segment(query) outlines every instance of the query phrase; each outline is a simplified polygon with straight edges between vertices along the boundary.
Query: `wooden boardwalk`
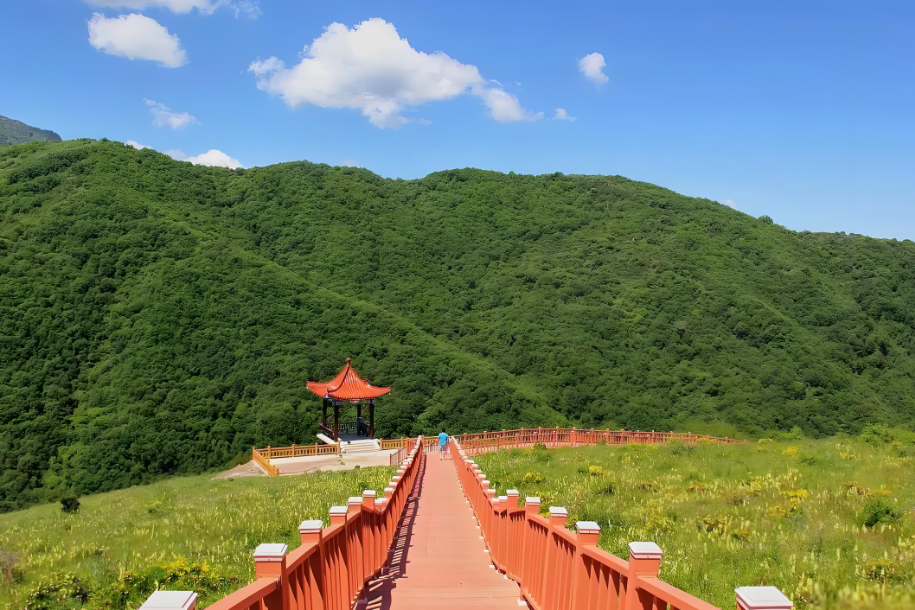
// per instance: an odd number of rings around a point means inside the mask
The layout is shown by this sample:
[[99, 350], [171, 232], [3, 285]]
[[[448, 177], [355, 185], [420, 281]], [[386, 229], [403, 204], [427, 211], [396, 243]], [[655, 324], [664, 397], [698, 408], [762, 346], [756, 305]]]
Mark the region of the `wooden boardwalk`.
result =
[[475, 518], [461, 491], [454, 465], [450, 460], [440, 461], [438, 454], [428, 454], [424, 471], [419, 473], [414, 493], [418, 492], [418, 498], [408, 504], [401, 527], [393, 546], [389, 573], [372, 582], [367, 597], [369, 610], [452, 609], [473, 607], [518, 610], [519, 586], [497, 572], [492, 565]]

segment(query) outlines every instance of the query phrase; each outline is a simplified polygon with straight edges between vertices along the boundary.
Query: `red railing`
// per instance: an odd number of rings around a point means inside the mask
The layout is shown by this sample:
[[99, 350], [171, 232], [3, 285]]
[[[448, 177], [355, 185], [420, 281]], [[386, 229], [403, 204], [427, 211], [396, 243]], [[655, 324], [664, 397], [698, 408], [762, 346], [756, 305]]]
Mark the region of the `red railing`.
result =
[[[331, 507], [330, 512], [330, 526], [324, 528], [321, 520], [305, 521], [300, 525], [301, 546], [289, 553], [285, 544], [261, 544], [254, 553], [256, 581], [210, 605], [211, 610], [350, 610], [356, 601], [365, 597], [367, 583], [380, 574], [388, 559], [395, 532], [425, 458], [421, 438], [411, 440], [412, 448], [381, 498], [376, 498], [375, 491], [366, 490], [361, 497], [350, 498], [347, 506]], [[188, 599], [181, 602], [180, 608], [194, 608], [197, 596], [188, 592]], [[146, 603], [159, 608], [165, 606], [156, 605], [151, 597]]]
[[[597, 548], [600, 527], [595, 522], [577, 522], [575, 533], [566, 528], [566, 508], [550, 507], [549, 518], [540, 517], [540, 498], [527, 498], [525, 507], [520, 507], [517, 490], [508, 490], [505, 496], [496, 497], [495, 491], [489, 488], [489, 482], [455, 436], [452, 440], [453, 460], [462, 488], [476, 515], [493, 564], [501, 572], [519, 584], [521, 597], [535, 610], [718, 610], [714, 606], [659, 580], [658, 575], [663, 551], [651, 542], [634, 542], [629, 544], [630, 554], [628, 562]], [[736, 589], [738, 608], [791, 608], [791, 602], [772, 587]]]
[[473, 455], [504, 449], [519, 447], [531, 447], [540, 443], [548, 448], [564, 446], [578, 446], [595, 445], [599, 443], [614, 444], [628, 444], [633, 443], [660, 444], [672, 441], [677, 441], [687, 444], [693, 444], [702, 441], [735, 444], [748, 444], [748, 441], [688, 433], [594, 430], [555, 428], [533, 428], [525, 429], [457, 435], [455, 436], [466, 453]]

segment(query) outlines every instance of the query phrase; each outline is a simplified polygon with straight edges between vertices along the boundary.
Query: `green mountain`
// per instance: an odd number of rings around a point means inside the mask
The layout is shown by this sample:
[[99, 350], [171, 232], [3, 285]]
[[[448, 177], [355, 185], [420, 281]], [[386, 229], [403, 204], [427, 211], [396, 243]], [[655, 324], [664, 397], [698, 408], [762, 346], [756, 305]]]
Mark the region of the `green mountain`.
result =
[[395, 387], [378, 407], [378, 434], [387, 437], [448, 429], [456, 432], [552, 425], [760, 434], [797, 427], [814, 436], [857, 431], [866, 423], [915, 423], [915, 244], [853, 235], [797, 233], [722, 205], [619, 177], [503, 174], [472, 169], [444, 171], [411, 181], [383, 179], [366, 170], [298, 162], [245, 170], [194, 166], [148, 149], [88, 140], [9, 147], [0, 152], [0, 508], [11, 509], [45, 499], [67, 487], [83, 494], [216, 467], [254, 445], [313, 442], [321, 402], [305, 389], [305, 381], [331, 378], [348, 358], [373, 383]]
[[40, 129], [29, 126], [19, 121], [0, 116], [0, 148], [13, 145], [34, 142], [62, 142], [61, 137], [53, 131]]

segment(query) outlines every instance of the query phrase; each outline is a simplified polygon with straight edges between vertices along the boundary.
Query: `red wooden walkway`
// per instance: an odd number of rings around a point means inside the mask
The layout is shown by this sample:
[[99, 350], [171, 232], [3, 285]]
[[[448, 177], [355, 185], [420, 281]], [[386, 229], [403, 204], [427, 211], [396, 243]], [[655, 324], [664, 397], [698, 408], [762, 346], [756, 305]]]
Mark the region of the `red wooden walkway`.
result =
[[518, 610], [519, 586], [497, 572], [492, 565], [474, 515], [461, 490], [454, 465], [450, 460], [440, 461], [437, 454], [429, 454], [417, 483], [418, 499], [408, 504], [404, 519], [394, 544], [390, 573], [371, 583], [368, 598], [368, 610], [386, 610], [393, 607], [402, 610], [417, 608], [443, 610], [472, 607]]

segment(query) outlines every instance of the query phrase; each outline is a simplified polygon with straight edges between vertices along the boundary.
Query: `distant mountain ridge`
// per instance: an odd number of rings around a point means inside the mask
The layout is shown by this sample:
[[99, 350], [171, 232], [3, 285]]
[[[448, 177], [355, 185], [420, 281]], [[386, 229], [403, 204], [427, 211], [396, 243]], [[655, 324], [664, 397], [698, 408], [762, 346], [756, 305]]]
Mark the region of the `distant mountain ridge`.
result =
[[359, 373], [376, 385], [394, 387], [376, 409], [376, 431], [380, 437], [560, 426], [763, 436], [797, 427], [811, 437], [859, 432], [866, 424], [914, 425], [915, 416], [915, 243], [840, 234], [796, 232], [717, 203], [616, 176], [520, 175], [465, 169], [441, 171], [417, 180], [386, 180], [364, 169], [298, 162], [236, 170], [195, 165], [115, 142], [83, 140], [0, 148], [0, 512], [43, 501], [64, 490], [85, 494], [221, 466], [255, 446], [314, 443], [322, 402], [305, 388], [305, 380], [330, 380], [350, 356]]
[[59, 142], [63, 140], [58, 134], [52, 131], [36, 128], [16, 120], [0, 115], [0, 147], [4, 147], [19, 144], [23, 144], [37, 141], [48, 142]]

